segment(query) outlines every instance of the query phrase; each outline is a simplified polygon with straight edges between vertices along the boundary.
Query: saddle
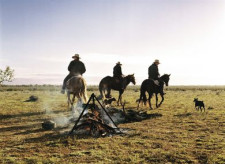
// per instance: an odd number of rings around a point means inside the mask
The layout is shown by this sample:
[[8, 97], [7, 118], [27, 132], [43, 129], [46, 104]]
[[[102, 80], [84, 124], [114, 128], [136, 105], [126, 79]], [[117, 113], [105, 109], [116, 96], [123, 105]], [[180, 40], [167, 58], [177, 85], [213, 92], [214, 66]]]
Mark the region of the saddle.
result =
[[116, 83], [122, 83], [123, 81], [123, 77], [113, 77]]
[[153, 81], [155, 85], [160, 86], [160, 84], [159, 80], [149, 79]]
[[79, 74], [75, 74], [70, 78], [68, 79], [66, 83], [68, 83], [74, 78], [81, 77], [83, 76]]
[[117, 83], [119, 87], [120, 86], [121, 89], [124, 89], [124, 78], [122, 77], [113, 77], [113, 80], [114, 78], [116, 85]]

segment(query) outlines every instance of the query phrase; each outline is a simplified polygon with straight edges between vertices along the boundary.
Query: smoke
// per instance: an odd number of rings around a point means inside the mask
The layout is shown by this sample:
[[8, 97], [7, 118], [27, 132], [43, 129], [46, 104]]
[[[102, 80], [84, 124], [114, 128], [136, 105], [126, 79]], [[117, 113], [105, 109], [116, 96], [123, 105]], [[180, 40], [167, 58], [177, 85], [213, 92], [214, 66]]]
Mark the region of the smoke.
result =
[[[125, 118], [122, 112], [118, 111], [114, 111], [114, 109], [112, 108], [107, 108], [106, 110], [109, 115], [109, 117], [103, 109], [101, 110], [101, 114], [102, 118], [106, 124], [112, 127], [112, 128], [116, 128], [116, 125], [120, 123], [125, 121]], [[109, 118], [110, 115], [111, 119]]]
[[[72, 105], [72, 110], [70, 112], [66, 113], [61, 113], [63, 112], [58, 113], [54, 112], [49, 106], [49, 105], [46, 104], [44, 105], [45, 113], [48, 119], [49, 119], [55, 122], [56, 123], [56, 127], [68, 127], [72, 126], [71, 123], [74, 123], [78, 118], [83, 110], [83, 103], [82, 101], [78, 101], [73, 107]], [[84, 114], [88, 112], [87, 109], [84, 113]]]
[[[55, 112], [49, 105], [45, 104], [45, 113], [48, 119], [53, 121], [56, 123], [56, 127], [59, 128], [60, 128], [60, 133], [66, 133], [71, 130], [75, 124], [75, 123], [84, 109], [84, 106], [82, 100], [80, 100], [67, 112]], [[101, 118], [104, 122], [104, 123], [113, 128], [117, 128], [117, 125], [125, 121], [125, 119], [124, 115], [122, 111], [114, 108], [108, 108], [106, 109], [107, 113], [101, 108], [99, 108], [100, 112]], [[88, 113], [88, 109], [86, 109], [83, 114], [84, 115]], [[82, 117], [80, 122], [81, 123], [82, 121]], [[107, 114], [108, 112], [109, 116]]]
[[125, 122], [125, 118], [123, 113], [119, 112], [120, 113], [115, 113], [111, 116], [113, 121], [116, 123], [114, 124], [118, 124], [124, 122]]
[[[83, 110], [83, 102], [81, 98], [80, 102], [79, 100], [74, 108], [74, 106], [72, 106], [72, 115], [74, 119], [78, 119], [78, 118], [82, 112]], [[84, 115], [89, 111], [86, 109], [83, 114]]]
[[69, 125], [71, 117], [67, 117], [62, 115], [62, 116], [57, 117], [52, 120], [56, 123], [57, 126], [64, 127], [68, 125]]

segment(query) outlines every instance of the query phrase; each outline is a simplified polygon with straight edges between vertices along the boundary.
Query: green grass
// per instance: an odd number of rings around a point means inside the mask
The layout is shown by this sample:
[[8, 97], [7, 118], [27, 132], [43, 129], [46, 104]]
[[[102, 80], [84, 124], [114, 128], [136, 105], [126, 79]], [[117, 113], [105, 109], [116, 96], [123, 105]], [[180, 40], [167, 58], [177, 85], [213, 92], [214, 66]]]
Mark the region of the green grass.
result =
[[[183, 86], [176, 87], [174, 86], [166, 88], [165, 100], [162, 106], [158, 109], [150, 110], [146, 107], [142, 107], [138, 110], [146, 111], [150, 114], [160, 114], [163, 116], [153, 118], [139, 122], [120, 124], [119, 127], [132, 129], [127, 135], [122, 136], [118, 135], [117, 136], [102, 138], [82, 137], [68, 137], [60, 133], [60, 130], [46, 131], [42, 130], [41, 123], [45, 120], [60, 114], [68, 115], [69, 114], [65, 95], [60, 94], [60, 86], [46, 86], [1, 86], [0, 92], [0, 163], [85, 163], [187, 163], [225, 163], [225, 87], [210, 87], [206, 86], [202, 87], [194, 86], [189, 87]], [[139, 98], [139, 86], [130, 87], [125, 92], [123, 98], [127, 103], [124, 109], [136, 109], [137, 105], [135, 101]], [[193, 100], [196, 97], [204, 101], [206, 106], [206, 112], [200, 112], [195, 110]], [[98, 96], [98, 90], [96, 86], [88, 86], [88, 96], [93, 92]], [[39, 96], [38, 102], [24, 102], [32, 95]], [[44, 112], [51, 110], [54, 114], [49, 115]], [[112, 92], [113, 96], [117, 97], [118, 93]], [[155, 109], [155, 99], [153, 98], [152, 102]], [[214, 108], [209, 110], [209, 107]]]

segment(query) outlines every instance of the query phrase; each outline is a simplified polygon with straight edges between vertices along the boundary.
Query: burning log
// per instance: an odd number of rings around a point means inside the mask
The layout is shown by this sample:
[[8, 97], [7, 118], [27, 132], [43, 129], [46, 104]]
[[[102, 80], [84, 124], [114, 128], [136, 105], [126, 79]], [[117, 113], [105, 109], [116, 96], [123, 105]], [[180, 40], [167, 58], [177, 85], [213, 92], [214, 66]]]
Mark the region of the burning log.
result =
[[107, 136], [108, 136], [115, 133], [115, 129], [106, 124], [102, 118], [101, 114], [100, 113], [98, 106], [97, 108], [91, 110], [91, 113], [88, 113], [83, 116], [81, 122], [81, 124], [77, 125], [77, 127], [73, 130], [78, 131], [77, 133], [81, 132], [92, 136], [94, 137]]
[[[114, 129], [119, 129], [115, 124], [111, 117], [110, 116], [98, 100], [94, 94], [92, 94], [87, 104], [85, 104], [85, 106], [83, 110], [75, 124], [73, 128], [69, 134], [71, 134], [74, 130], [75, 132], [75, 134], [79, 134], [79, 131], [83, 131], [86, 130], [87, 133], [92, 136], [97, 137], [101, 136], [105, 136], [117, 133], [118, 132]], [[113, 126], [117, 128], [114, 128], [108, 125], [103, 121], [103, 117], [101, 114], [101, 110], [104, 111], [109, 120], [111, 120]], [[84, 111], [87, 110], [87, 107], [90, 107], [90, 111], [92, 111], [88, 113], [83, 116]], [[97, 101], [101, 107], [101, 109], [96, 105], [95, 104], [95, 100], [97, 100]], [[93, 103], [91, 105], [90, 102], [92, 99]], [[80, 120], [83, 121], [79, 124], [78, 124]]]

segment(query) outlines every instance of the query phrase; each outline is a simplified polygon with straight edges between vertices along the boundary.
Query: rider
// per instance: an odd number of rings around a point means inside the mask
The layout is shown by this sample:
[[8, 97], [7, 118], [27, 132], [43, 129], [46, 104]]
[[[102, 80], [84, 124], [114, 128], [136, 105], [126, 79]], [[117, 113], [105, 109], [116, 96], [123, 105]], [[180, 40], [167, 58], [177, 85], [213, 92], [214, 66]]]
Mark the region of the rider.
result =
[[160, 82], [159, 79], [160, 75], [158, 70], [158, 66], [160, 63], [158, 59], [156, 59], [153, 63], [148, 69], [148, 73], [149, 79], [153, 80], [156, 85], [159, 86], [160, 86]]
[[159, 79], [160, 75], [158, 70], [158, 66], [160, 63], [158, 59], [156, 59], [153, 63], [148, 69], [148, 78], [153, 80], [156, 85], [159, 85]]
[[76, 54], [73, 56], [72, 57], [74, 60], [71, 61], [68, 67], [68, 71], [70, 72], [66, 77], [63, 82], [63, 84], [61, 92], [63, 94], [65, 93], [66, 83], [71, 77], [77, 75], [81, 75], [86, 72], [86, 69], [84, 63], [80, 61], [80, 59], [79, 54]]
[[123, 88], [123, 79], [122, 68], [121, 67], [122, 65], [119, 61], [118, 63], [117, 61], [116, 66], [114, 66], [113, 71], [113, 76], [115, 79], [119, 79], [119, 83], [120, 83], [122, 90]]

